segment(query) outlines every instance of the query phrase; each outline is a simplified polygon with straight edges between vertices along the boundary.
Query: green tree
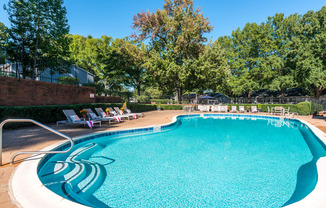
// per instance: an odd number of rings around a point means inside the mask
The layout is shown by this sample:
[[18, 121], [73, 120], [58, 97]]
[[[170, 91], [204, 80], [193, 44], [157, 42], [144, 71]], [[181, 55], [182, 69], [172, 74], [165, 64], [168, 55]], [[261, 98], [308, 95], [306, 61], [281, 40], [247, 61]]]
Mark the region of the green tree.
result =
[[293, 62], [292, 46], [292, 42], [295, 37], [294, 31], [296, 30], [297, 26], [300, 16], [296, 15], [291, 15], [288, 17], [284, 17], [284, 14], [277, 14], [274, 16], [268, 18], [268, 23], [271, 28], [272, 32], [271, 36], [272, 38], [272, 43], [270, 49], [270, 55], [268, 58], [268, 63], [272, 69], [273, 75], [273, 79], [269, 85], [270, 89], [275, 90], [280, 90], [282, 102], [284, 101], [284, 91], [285, 89], [297, 86], [297, 83], [295, 78], [296, 68]]
[[63, 0], [10, 0], [6, 6], [5, 4], [5, 10], [7, 10], [11, 24], [10, 33], [10, 38], [11, 42], [8, 49], [8, 53], [13, 61], [19, 61], [23, 66], [23, 73], [26, 77], [28, 67], [31, 69], [31, 78], [34, 79], [38, 76], [39, 72], [42, 72], [45, 68], [49, 68], [54, 71], [64, 72], [66, 71], [64, 59], [66, 58], [68, 50], [69, 44], [66, 34], [68, 34], [69, 30], [68, 22], [66, 18], [66, 11], [63, 5]]
[[120, 62], [120, 69], [124, 71], [124, 78], [123, 82], [125, 86], [131, 87], [137, 90], [138, 94], [139, 97], [141, 93], [141, 87], [145, 84], [147, 80], [146, 81], [147, 76], [146, 76], [144, 67], [143, 66], [145, 62], [146, 47], [145, 47], [144, 43], [139, 46], [137, 45], [133, 42], [126, 39], [116, 39], [115, 42], [116, 43], [115, 47], [119, 56]]
[[250, 102], [251, 92], [262, 88], [267, 85], [267, 80], [270, 79], [271, 73], [266, 62], [266, 58], [268, 55], [268, 44], [270, 44], [270, 31], [264, 22], [260, 26], [255, 23], [247, 23], [242, 30], [238, 28], [237, 30], [233, 31], [231, 36], [221, 37], [217, 41], [226, 52], [227, 59], [230, 66], [230, 77], [226, 79], [228, 83], [223, 87], [225, 90], [227, 95], [231, 97], [238, 96], [247, 91], [249, 100]]
[[149, 38], [149, 46], [150, 52], [148, 53], [149, 57], [144, 65], [145, 67], [160, 85], [160, 87], [167, 89], [165, 90], [173, 89], [175, 94], [175, 99], [178, 101], [185, 87], [185, 83], [193, 72], [189, 72], [190, 69], [186, 67], [192, 60], [196, 60], [204, 50], [204, 45], [202, 44], [208, 40], [202, 35], [211, 31], [213, 27], [209, 25], [209, 21], [205, 18], [199, 9], [194, 9], [194, 2], [191, 0], [165, 0], [165, 4], [163, 6], [163, 10], [157, 10], [156, 13], [146, 12], [148, 13], [142, 12], [134, 16], [133, 28], [139, 31], [139, 34], [132, 35], [138, 40], [143, 41]]
[[5, 63], [6, 49], [8, 46], [8, 40], [9, 38], [8, 29], [4, 24], [0, 22], [0, 64], [1, 64]]
[[314, 96], [318, 98], [321, 96], [323, 90], [326, 89], [326, 22], [326, 9], [325, 5], [322, 9], [316, 12], [310, 11], [304, 14], [300, 22], [300, 28], [296, 30], [298, 38], [293, 44], [293, 49], [295, 56], [295, 62], [298, 73], [297, 78], [307, 90], [311, 91]]

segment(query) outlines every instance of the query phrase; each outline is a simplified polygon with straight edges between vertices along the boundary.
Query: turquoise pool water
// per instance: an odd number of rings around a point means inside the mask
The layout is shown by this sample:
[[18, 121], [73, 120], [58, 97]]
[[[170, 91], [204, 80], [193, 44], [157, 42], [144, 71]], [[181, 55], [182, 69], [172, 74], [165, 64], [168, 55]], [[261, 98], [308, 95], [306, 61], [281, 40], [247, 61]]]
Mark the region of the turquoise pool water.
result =
[[39, 170], [39, 176], [41, 180], [49, 189], [66, 198], [93, 207], [281, 207], [300, 200], [309, 194], [315, 187], [317, 180], [316, 160], [321, 157], [326, 155], [324, 147], [308, 129], [298, 121], [284, 121], [273, 119], [246, 118], [226, 117], [218, 116], [214, 117], [180, 117], [176, 125], [167, 130], [154, 133], [120, 134], [112, 136], [101, 137], [80, 143], [70, 153], [52, 156]]

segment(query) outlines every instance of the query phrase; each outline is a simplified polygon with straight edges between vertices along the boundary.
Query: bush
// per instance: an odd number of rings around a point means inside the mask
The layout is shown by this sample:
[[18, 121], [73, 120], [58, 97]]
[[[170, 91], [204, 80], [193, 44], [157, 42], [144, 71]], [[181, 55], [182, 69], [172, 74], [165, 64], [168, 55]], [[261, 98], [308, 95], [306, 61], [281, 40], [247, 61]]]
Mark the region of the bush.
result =
[[162, 110], [182, 110], [182, 105], [161, 105]]
[[[119, 103], [114, 103], [110, 104], [102, 103], [98, 103], [94, 104], [86, 104], [64, 105], [60, 105], [38, 106], [30, 106], [8, 107], [4, 106], [0, 107], [0, 121], [2, 121], [10, 118], [15, 119], [19, 118], [32, 119], [37, 121], [41, 123], [54, 123], [60, 120], [65, 120], [66, 118], [62, 111], [62, 110], [69, 109], [75, 110], [76, 114], [80, 116], [79, 111], [85, 108], [90, 108], [94, 111], [94, 108], [102, 108], [103, 110], [107, 107], [117, 107], [121, 108], [123, 104]], [[148, 105], [133, 103], [128, 103], [127, 106], [129, 108], [134, 112], [142, 112], [149, 111], [157, 109], [156, 105]], [[20, 123], [12, 124], [14, 123], [9, 123], [4, 126], [7, 128], [11, 128], [21, 126], [30, 126], [30, 123]]]
[[137, 102], [144, 103], [149, 103], [150, 101], [150, 97], [146, 95], [141, 95], [136, 97], [137, 101]]
[[58, 78], [58, 83], [62, 84], [75, 85], [79, 85], [80, 81], [78, 78], [70, 77], [63, 76]]
[[[159, 103], [164, 104], [178, 104], [176, 101], [168, 99], [150, 99], [151, 102], [155, 102], [157, 104]], [[182, 104], [186, 104], [189, 102], [185, 101], [181, 101]]]

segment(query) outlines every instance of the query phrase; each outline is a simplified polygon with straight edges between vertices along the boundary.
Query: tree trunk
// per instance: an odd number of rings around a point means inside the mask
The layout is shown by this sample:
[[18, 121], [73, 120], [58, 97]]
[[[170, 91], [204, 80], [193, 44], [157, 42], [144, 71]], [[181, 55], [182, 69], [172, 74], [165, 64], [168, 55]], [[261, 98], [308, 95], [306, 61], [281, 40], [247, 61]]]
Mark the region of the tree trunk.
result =
[[177, 104], [179, 101], [179, 90], [176, 86], [174, 89], [175, 100]]
[[184, 88], [180, 87], [179, 96], [179, 100], [181, 103], [182, 99], [183, 89]]
[[248, 103], [251, 103], [251, 90], [249, 90], [248, 93]]
[[282, 86], [281, 91], [281, 103], [284, 104], [284, 88]]
[[38, 16], [37, 25], [37, 30], [36, 41], [34, 55], [34, 61], [32, 75], [32, 80], [35, 80], [36, 76], [36, 68], [37, 58], [37, 54], [39, 39], [39, 18]]
[[316, 87], [316, 98], [320, 98], [321, 94], [323, 90], [322, 86], [318, 86], [320, 87]]
[[137, 83], [137, 86], [138, 96], [142, 95], [141, 94], [141, 84], [139, 83]]

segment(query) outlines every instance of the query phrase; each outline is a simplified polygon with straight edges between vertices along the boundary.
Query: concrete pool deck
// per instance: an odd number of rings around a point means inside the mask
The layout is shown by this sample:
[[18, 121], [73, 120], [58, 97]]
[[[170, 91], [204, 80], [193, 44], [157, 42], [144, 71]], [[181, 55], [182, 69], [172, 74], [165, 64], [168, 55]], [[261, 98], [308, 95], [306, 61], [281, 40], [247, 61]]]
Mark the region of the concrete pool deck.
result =
[[[15, 159], [17, 163], [13, 166], [9, 165], [10, 158], [17, 152], [22, 151], [28, 151], [40, 150], [63, 139], [52, 133], [38, 127], [26, 127], [14, 130], [5, 130], [3, 134], [3, 160], [4, 166], [0, 166], [0, 207], [18, 207], [13, 204], [8, 194], [9, 188], [9, 179], [18, 163], [28, 156], [25, 155], [20, 156]], [[133, 128], [149, 126], [169, 123], [175, 115], [186, 114], [182, 111], [152, 111], [145, 113], [145, 118], [139, 118], [141, 119], [127, 121], [109, 126], [105, 124], [101, 127], [97, 127], [93, 129], [90, 129], [86, 127], [77, 127], [61, 126], [57, 127], [53, 124], [48, 126], [71, 137], [77, 137], [83, 135], [94, 133], [102, 131], [123, 129], [128, 128]], [[319, 119], [312, 119], [311, 116], [300, 116], [299, 118], [308, 122], [325, 132], [326, 132], [326, 121]], [[264, 113], [254, 115], [267, 115]], [[200, 112], [195, 112], [193, 113], [197, 114]]]

